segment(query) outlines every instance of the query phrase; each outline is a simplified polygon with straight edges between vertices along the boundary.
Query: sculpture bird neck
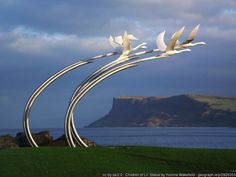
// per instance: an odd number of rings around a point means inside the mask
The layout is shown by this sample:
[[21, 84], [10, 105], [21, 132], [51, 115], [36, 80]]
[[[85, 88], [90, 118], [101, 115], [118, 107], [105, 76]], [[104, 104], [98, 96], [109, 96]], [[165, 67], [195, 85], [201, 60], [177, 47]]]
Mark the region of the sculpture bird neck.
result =
[[179, 53], [186, 52], [190, 52], [192, 50], [188, 49], [183, 49], [181, 50], [176, 50], [174, 51], [178, 54]]
[[201, 45], [205, 45], [207, 43], [203, 42], [195, 42], [197, 43], [192, 43], [191, 42], [192, 46]]

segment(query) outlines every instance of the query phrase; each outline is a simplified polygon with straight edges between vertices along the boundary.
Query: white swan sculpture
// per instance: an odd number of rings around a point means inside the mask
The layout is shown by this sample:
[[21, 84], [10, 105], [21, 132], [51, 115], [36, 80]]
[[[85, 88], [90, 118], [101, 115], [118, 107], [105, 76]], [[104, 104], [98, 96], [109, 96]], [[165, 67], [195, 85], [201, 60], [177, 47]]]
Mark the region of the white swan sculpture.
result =
[[184, 30], [185, 27], [182, 27], [182, 28], [173, 34], [172, 38], [168, 44], [169, 45], [166, 45], [164, 40], [165, 32], [165, 31], [162, 32], [157, 36], [156, 41], [157, 48], [162, 52], [165, 52], [160, 55], [164, 55], [168, 56], [183, 52], [190, 51], [191, 51], [190, 49], [176, 50], [175, 49], [175, 45], [178, 39], [182, 34]]
[[[193, 47], [197, 45], [204, 45], [207, 43], [203, 42], [198, 42], [192, 43], [193, 39], [194, 41], [195, 39], [200, 27], [200, 24], [197, 25], [197, 26], [193, 28], [193, 29], [189, 34], [187, 38], [184, 42], [177, 41], [177, 46], [174, 48], [178, 49], [190, 47]], [[173, 37], [175, 33], [174, 33], [172, 37]]]
[[195, 38], [199, 29], [200, 25], [199, 23], [190, 33], [186, 40], [183, 42], [182, 42], [180, 46], [184, 48], [188, 47], [192, 47], [198, 45], [204, 45], [207, 43], [203, 42], [198, 42], [192, 43], [192, 42]]
[[129, 34], [125, 31], [123, 37], [121, 35], [114, 38], [110, 35], [109, 40], [110, 46], [111, 44], [112, 48], [114, 48], [116, 52], [121, 53], [119, 54], [127, 55], [132, 51], [134, 51], [142, 48], [143, 49], [147, 48], [147, 43], [144, 42], [133, 48], [131, 46], [131, 41], [135, 40], [139, 40], [134, 36], [135, 35]]

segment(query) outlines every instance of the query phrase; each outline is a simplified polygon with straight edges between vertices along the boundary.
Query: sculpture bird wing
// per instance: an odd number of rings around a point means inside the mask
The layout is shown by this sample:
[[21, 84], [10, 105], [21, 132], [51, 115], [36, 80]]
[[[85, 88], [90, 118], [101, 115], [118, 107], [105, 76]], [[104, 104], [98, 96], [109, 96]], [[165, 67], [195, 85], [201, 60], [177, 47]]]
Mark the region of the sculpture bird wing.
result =
[[[178, 39], [176, 42], [177, 45], [181, 44], [181, 43]], [[175, 36], [176, 32], [174, 34], [173, 32], [171, 39]]]
[[166, 49], [166, 45], [164, 41], [165, 31], [162, 32], [157, 36], [156, 41], [157, 48], [161, 50], [160, 51], [164, 52]]
[[122, 46], [123, 44], [123, 40], [122, 36], [118, 36], [116, 37], [115, 38], [115, 42]]
[[119, 47], [120, 46], [116, 43], [115, 43], [113, 38], [110, 34], [109, 41], [109, 42], [113, 49], [114, 48], [115, 49]]
[[138, 40], [134, 35], [130, 34], [128, 34], [128, 38], [131, 40]]
[[129, 38], [127, 32], [125, 32], [123, 38], [123, 53], [129, 51], [130, 51], [131, 47], [130, 39]]
[[192, 30], [187, 38], [182, 44], [187, 44], [193, 41], [195, 38], [199, 29], [200, 25], [201, 24], [198, 25]]
[[185, 28], [184, 26], [179, 30], [178, 30], [168, 44], [165, 51], [167, 52], [168, 51], [174, 50], [175, 45], [177, 41], [182, 34]]

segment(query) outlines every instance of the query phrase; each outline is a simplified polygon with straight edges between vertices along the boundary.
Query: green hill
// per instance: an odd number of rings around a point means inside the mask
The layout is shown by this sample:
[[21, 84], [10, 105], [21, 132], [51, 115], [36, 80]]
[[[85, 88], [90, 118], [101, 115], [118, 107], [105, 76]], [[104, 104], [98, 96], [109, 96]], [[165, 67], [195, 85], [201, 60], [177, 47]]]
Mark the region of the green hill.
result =
[[209, 108], [222, 110], [229, 111], [227, 110], [231, 111], [236, 112], [236, 97], [226, 97], [212, 96], [196, 95], [188, 95], [191, 97], [201, 102], [207, 103], [207, 104], [211, 107]]

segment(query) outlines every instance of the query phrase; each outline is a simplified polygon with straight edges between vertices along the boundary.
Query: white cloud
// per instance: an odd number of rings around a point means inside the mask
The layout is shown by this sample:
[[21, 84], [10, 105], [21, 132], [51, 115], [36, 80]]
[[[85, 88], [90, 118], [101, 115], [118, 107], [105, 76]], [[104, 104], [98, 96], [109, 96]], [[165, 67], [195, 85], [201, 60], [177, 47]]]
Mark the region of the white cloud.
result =
[[[236, 19], [236, 2], [232, 0], [223, 1], [218, 0], [214, 3], [209, 0], [164, 0], [134, 0], [126, 1], [122, 0], [111, 3], [104, 3], [111, 13], [105, 13], [107, 16], [94, 16], [94, 14], [100, 14], [103, 8], [94, 8], [94, 13], [89, 14], [85, 21], [83, 10], [78, 7], [79, 10], [74, 13], [77, 18], [70, 18], [70, 13], [71, 4], [64, 3], [59, 3], [60, 11], [55, 11], [55, 8], [48, 8], [49, 17], [55, 17], [54, 21], [55, 25], [49, 25], [49, 29], [41, 28], [45, 31], [34, 30], [23, 27], [17, 27], [11, 31], [7, 32], [0, 32], [0, 38], [3, 42], [2, 46], [6, 46], [12, 50], [23, 53], [33, 55], [52, 55], [59, 52], [68, 51], [83, 52], [111, 50], [107, 40], [108, 35], [120, 35], [126, 30], [138, 37], [141, 41], [154, 42], [157, 34], [163, 30], [167, 30], [167, 41], [170, 35], [177, 30], [180, 26], [185, 25], [186, 27], [185, 35], [197, 24], [201, 24], [201, 31], [200, 35], [210, 38], [216, 39], [234, 40]], [[55, 20], [64, 8], [66, 21]], [[45, 18], [44, 20], [45, 24], [52, 22]], [[113, 8], [112, 10], [111, 6], [118, 3], [120, 5]], [[206, 4], [212, 5], [210, 10]], [[69, 32], [64, 29], [73, 29]], [[38, 29], [38, 22], [35, 28], [33, 29]], [[93, 35], [96, 37], [85, 37]], [[54, 26], [59, 28], [55, 30]], [[77, 31], [83, 31], [83, 34]], [[70, 22], [69, 27], [66, 25]], [[59, 27], [55, 24], [59, 23]], [[14, 2], [12, 0], [8, 2]], [[81, 26], [77, 24], [82, 24]]]
[[109, 49], [109, 45], [105, 37], [79, 37], [73, 34], [69, 35], [56, 33], [52, 34], [31, 30], [24, 27], [18, 27], [8, 33], [1, 33], [0, 38], [11, 38], [11, 39], [6, 46], [15, 51], [27, 54], [34, 55], [52, 55], [56, 53], [60, 52], [60, 50], [79, 51], [87, 52], [91, 51], [101, 51]]

